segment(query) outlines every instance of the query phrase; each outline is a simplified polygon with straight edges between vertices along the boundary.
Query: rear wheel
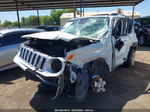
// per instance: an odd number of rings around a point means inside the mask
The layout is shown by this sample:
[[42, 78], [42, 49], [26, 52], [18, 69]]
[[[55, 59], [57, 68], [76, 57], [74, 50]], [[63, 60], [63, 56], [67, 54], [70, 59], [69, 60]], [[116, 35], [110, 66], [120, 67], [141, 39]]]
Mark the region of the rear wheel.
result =
[[137, 49], [131, 48], [129, 52], [127, 60], [124, 64], [126, 67], [130, 67], [134, 66], [135, 62], [135, 54], [136, 50]]

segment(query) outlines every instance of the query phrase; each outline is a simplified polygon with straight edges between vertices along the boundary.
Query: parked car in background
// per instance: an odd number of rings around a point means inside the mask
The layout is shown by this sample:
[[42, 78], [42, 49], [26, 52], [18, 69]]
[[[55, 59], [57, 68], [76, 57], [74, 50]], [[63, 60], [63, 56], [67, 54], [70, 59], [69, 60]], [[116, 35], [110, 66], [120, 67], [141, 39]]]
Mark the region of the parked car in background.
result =
[[139, 45], [143, 45], [141, 46], [150, 44], [150, 16], [146, 16], [148, 17], [143, 17], [135, 20], [135, 31], [137, 35]]
[[38, 26], [37, 29], [42, 29], [46, 31], [56, 31], [60, 30], [60, 26], [47, 25], [41, 25], [43, 26]]
[[21, 36], [28, 34], [37, 33], [37, 32], [41, 32], [44, 30], [32, 29], [21, 29], [17, 28], [19, 29], [6, 29], [0, 30], [0, 71], [1, 71], [17, 66], [13, 63], [13, 59], [14, 57], [17, 53], [19, 49], [20, 43], [24, 42], [26, 40], [25, 38], [21, 38]]

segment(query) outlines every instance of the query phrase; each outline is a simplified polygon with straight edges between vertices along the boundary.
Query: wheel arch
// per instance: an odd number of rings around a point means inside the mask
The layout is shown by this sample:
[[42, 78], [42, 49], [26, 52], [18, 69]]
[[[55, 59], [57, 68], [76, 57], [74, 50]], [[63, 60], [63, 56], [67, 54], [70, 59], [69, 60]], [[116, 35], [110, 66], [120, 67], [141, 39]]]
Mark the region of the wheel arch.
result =
[[86, 64], [88, 68], [88, 72], [92, 75], [98, 75], [103, 78], [104, 78], [110, 75], [111, 71], [110, 72], [109, 66], [106, 62], [105, 58], [100, 58], [96, 59], [86, 63]]

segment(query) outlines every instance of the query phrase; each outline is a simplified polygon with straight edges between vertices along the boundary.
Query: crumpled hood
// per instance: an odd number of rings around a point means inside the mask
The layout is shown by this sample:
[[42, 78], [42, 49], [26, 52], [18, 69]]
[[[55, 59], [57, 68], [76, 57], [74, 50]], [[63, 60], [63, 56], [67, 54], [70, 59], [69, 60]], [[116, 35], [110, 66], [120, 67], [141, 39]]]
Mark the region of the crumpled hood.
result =
[[[74, 39], [81, 38], [77, 36], [67, 33], [60, 31], [53, 31], [49, 32], [43, 32], [31, 34], [22, 36], [24, 38], [35, 38], [39, 39], [54, 40], [60, 40], [58, 39], [63, 40], [68, 42]], [[96, 39], [83, 37], [82, 38], [89, 39], [95, 40]]]

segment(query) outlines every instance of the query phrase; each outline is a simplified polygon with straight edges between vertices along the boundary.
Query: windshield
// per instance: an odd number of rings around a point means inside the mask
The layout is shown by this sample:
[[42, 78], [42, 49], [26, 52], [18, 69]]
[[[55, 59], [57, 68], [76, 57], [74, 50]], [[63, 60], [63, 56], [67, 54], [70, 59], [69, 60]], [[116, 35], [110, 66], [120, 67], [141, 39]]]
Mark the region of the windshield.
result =
[[64, 27], [63, 27], [61, 31], [71, 34], [81, 37], [86, 37], [97, 38], [101, 36], [102, 35], [107, 32], [109, 23], [109, 18], [107, 17], [88, 17], [90, 18], [85, 18], [75, 19], [70, 21], [66, 23]]
[[143, 18], [142, 23], [144, 26], [150, 25], [150, 18], [146, 18], [148, 19], [144, 19]]

